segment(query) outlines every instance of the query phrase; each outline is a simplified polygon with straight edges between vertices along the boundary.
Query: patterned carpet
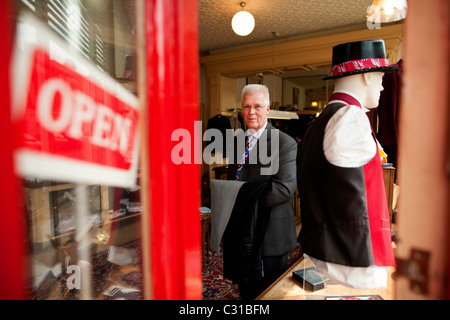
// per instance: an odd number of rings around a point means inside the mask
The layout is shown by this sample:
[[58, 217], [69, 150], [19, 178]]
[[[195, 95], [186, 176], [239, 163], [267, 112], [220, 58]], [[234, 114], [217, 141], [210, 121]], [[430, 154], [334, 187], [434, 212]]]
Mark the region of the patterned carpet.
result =
[[237, 285], [233, 285], [231, 281], [224, 278], [223, 275], [223, 262], [221, 254], [214, 251], [210, 252], [208, 263], [203, 270], [203, 300], [239, 300], [240, 298], [238, 289]]
[[[209, 256], [209, 260], [203, 271], [203, 300], [240, 300], [240, 297], [237, 285], [233, 285], [233, 283], [223, 277], [223, 262], [221, 254], [211, 251]], [[299, 245], [289, 253], [289, 267], [301, 258], [302, 254]]]

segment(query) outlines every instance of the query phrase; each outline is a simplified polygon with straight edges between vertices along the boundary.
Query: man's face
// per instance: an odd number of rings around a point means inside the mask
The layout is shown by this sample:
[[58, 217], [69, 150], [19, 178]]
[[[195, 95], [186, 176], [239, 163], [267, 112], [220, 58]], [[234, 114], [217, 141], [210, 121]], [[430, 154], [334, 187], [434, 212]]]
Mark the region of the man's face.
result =
[[262, 128], [266, 124], [267, 120], [269, 114], [270, 106], [265, 106], [264, 95], [261, 91], [253, 94], [249, 93], [245, 94], [242, 102], [243, 114], [244, 120], [248, 128], [255, 132]]

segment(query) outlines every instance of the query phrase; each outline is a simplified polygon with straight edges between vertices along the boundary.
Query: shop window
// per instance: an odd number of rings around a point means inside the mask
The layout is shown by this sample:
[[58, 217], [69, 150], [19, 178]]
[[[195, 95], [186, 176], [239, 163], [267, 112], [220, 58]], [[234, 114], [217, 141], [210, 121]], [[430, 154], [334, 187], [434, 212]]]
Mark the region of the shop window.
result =
[[[123, 183], [113, 181], [94, 183], [92, 177], [71, 180], [66, 178], [40, 176], [39, 168], [48, 164], [30, 161], [37, 169], [35, 174], [21, 174], [28, 223], [31, 276], [29, 282], [31, 297], [38, 300], [45, 299], [142, 299], [141, 216], [142, 212], [139, 173], [137, 169], [134, 183]], [[63, 104], [64, 99], [81, 99], [92, 102], [92, 110], [102, 110], [104, 118], [113, 114], [114, 120], [111, 124], [123, 129], [133, 121], [137, 122], [135, 109], [126, 110], [121, 106], [131, 101], [133, 108], [138, 106], [134, 83], [135, 76], [133, 72], [135, 45], [134, 30], [135, 12], [134, 1], [40, 0], [16, 0], [16, 22], [20, 23], [24, 13], [33, 15], [57, 40], [58, 48], [77, 53], [58, 60], [58, 66], [74, 76], [71, 80], [61, 77], [53, 88], [65, 88], [48, 100], [55, 105], [53, 116], [57, 119], [64, 105], [73, 109], [73, 103]], [[57, 145], [76, 136], [78, 140], [72, 144], [81, 148], [83, 152], [91, 152], [88, 158], [93, 160], [97, 166], [84, 163], [82, 172], [89, 172], [91, 176], [97, 174], [98, 163], [107, 163], [111, 154], [122, 150], [122, 140], [117, 140], [115, 146], [111, 147], [111, 141], [128, 136], [111, 131], [112, 139], [107, 141], [102, 135], [99, 144], [113, 149], [106, 152], [96, 145], [89, 145], [93, 140], [94, 124], [94, 116], [87, 122], [86, 117], [76, 131], [74, 125], [51, 135], [39, 126], [35, 135], [23, 134], [21, 143], [27, 148], [48, 153]], [[27, 112], [21, 124], [27, 130], [34, 130], [31, 126], [38, 126], [39, 122], [34, 119], [36, 113]], [[70, 69], [73, 63], [72, 59], [87, 72], [96, 75], [85, 82], [83, 76]], [[97, 84], [97, 78], [108, 84], [106, 88], [119, 86], [118, 94], [97, 92], [104, 87]], [[118, 110], [103, 100], [107, 95], [114, 99], [123, 99]], [[62, 150], [61, 159], [82, 151], [74, 150]], [[48, 77], [48, 68], [41, 67], [42, 74], [37, 74], [36, 79]], [[37, 27], [35, 37], [27, 35], [27, 42], [40, 41]], [[135, 152], [131, 155], [135, 164], [140, 153]], [[29, 98], [27, 108], [38, 100]], [[28, 81], [26, 74], [14, 76], [22, 77], [22, 82]], [[62, 96], [65, 91], [71, 94], [71, 98]], [[52, 64], [52, 51], [48, 52], [49, 59]], [[22, 156], [20, 160], [28, 162], [27, 156]], [[105, 132], [105, 127], [99, 127]]]

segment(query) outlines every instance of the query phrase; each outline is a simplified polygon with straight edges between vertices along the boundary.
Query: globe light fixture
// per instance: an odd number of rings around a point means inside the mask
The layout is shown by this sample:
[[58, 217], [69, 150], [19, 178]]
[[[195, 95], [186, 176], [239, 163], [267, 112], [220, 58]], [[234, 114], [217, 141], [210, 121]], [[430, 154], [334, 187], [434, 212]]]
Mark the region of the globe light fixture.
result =
[[250, 12], [244, 11], [244, 8], [246, 4], [245, 2], [241, 2], [240, 5], [242, 7], [242, 11], [239, 12], [234, 15], [231, 22], [233, 31], [240, 36], [246, 36], [250, 34], [253, 30], [255, 26], [255, 22], [254, 18]]
[[407, 0], [374, 0], [372, 6], [369, 7], [368, 11], [367, 20], [371, 22], [379, 23], [383, 23], [392, 22], [404, 19], [407, 14]]

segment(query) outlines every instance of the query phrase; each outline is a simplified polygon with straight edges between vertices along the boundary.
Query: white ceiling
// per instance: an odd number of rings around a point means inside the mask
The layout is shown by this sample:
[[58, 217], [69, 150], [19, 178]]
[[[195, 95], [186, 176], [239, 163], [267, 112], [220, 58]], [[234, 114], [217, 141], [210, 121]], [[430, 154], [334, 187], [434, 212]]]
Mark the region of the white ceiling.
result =
[[348, 27], [356, 27], [363, 28], [367, 27], [366, 22], [367, 10], [374, 0], [250, 0], [246, 1], [245, 11], [251, 12], [255, 19], [255, 28], [250, 35], [243, 37], [236, 35], [231, 28], [231, 21], [234, 14], [241, 10], [240, 0], [198, 0], [199, 22], [199, 50], [202, 55], [217, 52], [221, 50], [239, 46], [253, 45], [256, 43], [294, 37], [304, 36], [308, 34]]

